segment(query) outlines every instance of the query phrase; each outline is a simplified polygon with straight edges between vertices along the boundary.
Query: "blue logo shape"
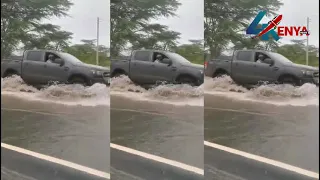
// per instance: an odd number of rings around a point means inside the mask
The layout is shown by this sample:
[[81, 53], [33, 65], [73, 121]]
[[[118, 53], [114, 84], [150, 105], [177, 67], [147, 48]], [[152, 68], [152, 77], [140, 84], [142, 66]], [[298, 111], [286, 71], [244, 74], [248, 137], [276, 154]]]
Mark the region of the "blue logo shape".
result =
[[[246, 31], [246, 34], [254, 35], [258, 35], [262, 30], [266, 28], [269, 24], [259, 24], [259, 23], [266, 14], [266, 11], [260, 11], [258, 14], [249, 26]], [[277, 33], [274, 29], [271, 29], [271, 30], [261, 36], [261, 40], [268, 41], [270, 37], [270, 34], [277, 42], [280, 38], [279, 35]]]

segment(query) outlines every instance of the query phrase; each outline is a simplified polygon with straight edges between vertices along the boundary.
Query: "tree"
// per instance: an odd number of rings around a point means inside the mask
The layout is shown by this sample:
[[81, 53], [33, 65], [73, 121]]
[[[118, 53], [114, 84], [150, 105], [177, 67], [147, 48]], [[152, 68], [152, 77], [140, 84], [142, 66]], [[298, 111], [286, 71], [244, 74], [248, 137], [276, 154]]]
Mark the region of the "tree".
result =
[[[19, 43], [27, 42], [27, 46], [41, 46], [45, 45], [49, 37], [55, 39], [56, 46], [64, 46], [65, 42], [60, 41], [63, 39], [57, 40], [59, 36], [68, 37], [72, 34], [62, 31], [58, 30], [57, 26], [47, 24], [43, 24], [42, 21], [43, 19], [47, 19], [54, 16], [57, 17], [66, 16], [66, 13], [69, 9], [72, 4], [69, 0], [53, 0], [31, 1], [24, 1], [2, 0], [1, 3], [1, 58], [4, 56], [10, 55], [14, 50], [18, 48]], [[37, 39], [37, 38], [42, 42], [39, 44], [35, 43], [34, 38]], [[55, 37], [53, 36], [55, 32], [58, 33]], [[48, 32], [52, 29], [51, 34]], [[37, 37], [32, 36], [36, 35]]]
[[[205, 0], [204, 9], [204, 14], [205, 20], [204, 24], [205, 30], [204, 29], [205, 39], [205, 46], [209, 51], [211, 58], [219, 56], [223, 50], [225, 50], [230, 44], [233, 41], [235, 45], [235, 49], [240, 48], [240, 46], [246, 46], [253, 47], [258, 45], [260, 43], [253, 41], [252, 43], [247, 41], [244, 35], [241, 35], [241, 32], [244, 32], [250, 20], [255, 17], [260, 10], [266, 10], [268, 15], [275, 15], [275, 13], [279, 8], [283, 4], [278, 0], [260, 0], [250, 1], [228, 0]], [[245, 45], [240, 44], [245, 42]]]
[[[92, 64], [96, 64], [96, 44], [95, 46], [96, 39], [92, 40], [85, 39], [80, 41], [83, 43], [79, 44], [75, 44], [65, 48], [64, 51], [73, 55], [80, 59], [82, 61], [86, 63]], [[100, 45], [99, 48], [99, 65], [105, 66], [109, 66], [110, 62], [109, 53], [109, 48], [103, 45]]]
[[68, 46], [69, 42], [69, 41], [72, 37], [72, 33], [70, 32], [60, 30], [60, 27], [55, 25], [49, 24], [40, 24], [42, 25], [37, 25], [33, 31], [31, 31], [31, 30], [20, 39], [21, 41], [24, 45], [24, 49], [31, 49], [35, 48], [39, 49], [43, 49], [60, 50]]
[[164, 43], [168, 47], [174, 44], [175, 39], [169, 41], [168, 38], [177, 38], [178, 34], [168, 30], [167, 27], [159, 24], [150, 24], [149, 21], [156, 18], [161, 17], [167, 17], [175, 15], [174, 11], [177, 9], [180, 4], [177, 0], [143, 0], [145, 1], [128, 0], [124, 1], [120, 0], [111, 0], [110, 8], [111, 10], [111, 30], [110, 28], [111, 36], [111, 56], [118, 56], [121, 51], [130, 43], [132, 44], [133, 48], [138, 47], [154, 47], [160, 45], [156, 42], [159, 38], [163, 38], [162, 47]]
[[[285, 44], [277, 48], [276, 51], [277, 52], [283, 55], [294, 62], [300, 64], [305, 64], [306, 62], [306, 46], [304, 45], [304, 41], [306, 40], [291, 40], [292, 44]], [[319, 64], [319, 59], [317, 56], [317, 54], [319, 50], [319, 48], [314, 46], [309, 46], [309, 65], [314, 66], [318, 66]]]
[[179, 40], [180, 33], [168, 30], [168, 27], [163, 25], [157, 24], [145, 24], [147, 25], [142, 25], [144, 26], [143, 30], [134, 34], [131, 35], [133, 36], [129, 39], [129, 43], [132, 44], [132, 49], [140, 49], [142, 48], [149, 49], [170, 50], [176, 47], [177, 41], [178, 38]]
[[192, 43], [190, 44], [184, 44], [177, 47], [176, 46], [175, 52], [181, 55], [190, 61], [194, 63], [201, 64], [205, 63], [204, 62], [204, 49], [203, 40], [188, 40]]

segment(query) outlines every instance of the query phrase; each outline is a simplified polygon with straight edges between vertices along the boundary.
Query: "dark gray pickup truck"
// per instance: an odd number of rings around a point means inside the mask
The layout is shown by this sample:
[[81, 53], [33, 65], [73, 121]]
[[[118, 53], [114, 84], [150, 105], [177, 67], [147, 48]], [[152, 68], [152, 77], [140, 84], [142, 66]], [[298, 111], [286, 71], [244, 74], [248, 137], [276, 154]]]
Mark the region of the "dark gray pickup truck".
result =
[[[273, 83], [280, 83], [291, 84], [297, 86], [299, 86], [305, 83], [313, 83], [317, 85], [319, 84], [319, 69], [309, 66], [297, 64], [294, 63], [282, 55], [274, 52], [258, 50], [238, 50], [234, 52], [233, 56], [229, 58], [227, 57], [223, 59], [216, 59], [205, 62], [205, 75], [213, 78], [219, 76], [224, 75], [228, 75], [237, 83], [244, 85], [254, 85], [258, 84], [262, 82]], [[265, 58], [261, 61], [257, 60], [261, 55]]]
[[[99, 83], [110, 84], [110, 70], [106, 68], [99, 66], [87, 64], [82, 62], [78, 59], [72, 55], [64, 52], [45, 50], [28, 50], [24, 52], [23, 56], [16, 56], [9, 59], [5, 59], [1, 60], [1, 77], [6, 77], [14, 75], [18, 75], [27, 83], [33, 85], [45, 85], [51, 82], [68, 83], [74, 83], [86, 85], [91, 85], [95, 83]], [[53, 61], [47, 61], [49, 56], [49, 55], [53, 56]]]
[[[130, 57], [123, 59], [111, 60], [111, 77], [122, 75], [126, 75], [134, 82], [141, 85], [156, 84], [160, 82], [174, 83], [189, 84], [193, 86], [198, 86], [202, 84], [204, 80], [204, 75], [203, 73], [204, 69], [203, 65], [194, 64], [189, 61], [180, 55], [175, 53], [166, 51], [150, 50], [136, 50], [132, 52]], [[155, 61], [157, 55], [160, 55], [164, 58], [159, 62]]]

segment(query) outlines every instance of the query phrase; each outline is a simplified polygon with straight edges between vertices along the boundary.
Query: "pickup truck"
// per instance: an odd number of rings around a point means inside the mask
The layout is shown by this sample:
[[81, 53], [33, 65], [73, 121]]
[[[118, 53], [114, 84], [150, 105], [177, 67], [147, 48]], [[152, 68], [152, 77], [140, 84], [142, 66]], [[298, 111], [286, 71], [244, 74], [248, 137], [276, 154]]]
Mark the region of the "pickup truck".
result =
[[[23, 53], [23, 56], [14, 56], [9, 59], [1, 59], [1, 77], [8, 77], [14, 75], [18, 75], [27, 83], [31, 85], [45, 85], [51, 82], [79, 84], [89, 86], [95, 83], [102, 83], [107, 85], [110, 84], [110, 70], [106, 68], [100, 66], [92, 65], [84, 63], [72, 55], [64, 52], [47, 50], [28, 50]], [[53, 61], [47, 61], [50, 54], [52, 58], [53, 56]]]
[[[153, 84], [164, 83], [162, 82], [177, 84], [175, 83], [184, 84], [188, 84], [192, 86], [197, 86], [201, 85], [204, 81], [204, 66], [202, 65], [192, 63], [180, 55], [179, 54], [167, 51], [153, 50], [133, 50], [130, 57], [114, 60], [116, 59], [111, 59], [111, 77], [115, 77], [121, 75], [126, 75], [135, 83], [142, 85], [149, 85]], [[158, 55], [160, 55], [164, 58], [159, 62], [155, 61]]]
[[[205, 76], [211, 77], [213, 78], [224, 75], [228, 75], [237, 83], [243, 85], [256, 85], [262, 82], [273, 83], [290, 84], [296, 86], [300, 86], [306, 83], [311, 83], [319, 85], [319, 69], [309, 66], [297, 64], [294, 63], [282, 55], [278, 53], [268, 51], [258, 50], [236, 50], [231, 58], [215, 59], [205, 62]], [[264, 57], [263, 61], [257, 61], [259, 56]]]

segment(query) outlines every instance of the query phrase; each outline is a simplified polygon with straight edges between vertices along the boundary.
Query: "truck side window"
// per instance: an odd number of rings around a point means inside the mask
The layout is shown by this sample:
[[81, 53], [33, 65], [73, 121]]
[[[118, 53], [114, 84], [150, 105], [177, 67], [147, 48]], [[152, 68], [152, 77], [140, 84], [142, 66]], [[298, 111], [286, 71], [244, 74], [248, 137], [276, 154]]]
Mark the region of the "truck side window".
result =
[[252, 61], [252, 53], [249, 51], [241, 51], [237, 53], [237, 58], [235, 59], [242, 61]]
[[153, 52], [152, 62], [158, 62], [163, 63], [162, 60], [166, 58], [168, 58], [168, 57], [161, 53], [157, 52], [155, 52], [154, 54]]
[[263, 63], [265, 59], [270, 58], [269, 56], [263, 53], [259, 52], [255, 53], [255, 62], [258, 62]]
[[42, 52], [40, 51], [29, 51], [27, 54], [27, 55], [26, 59], [30, 61], [44, 61], [42, 54]]
[[[48, 62], [55, 63], [54, 60], [56, 59], [60, 59], [60, 57], [55, 54], [50, 52], [46, 52], [45, 57], [45, 61]], [[52, 59], [49, 58], [50, 54], [52, 57]]]
[[134, 58], [132, 59], [139, 61], [149, 61], [150, 59], [150, 52], [148, 51], [137, 51], [136, 53], [135, 51]]

